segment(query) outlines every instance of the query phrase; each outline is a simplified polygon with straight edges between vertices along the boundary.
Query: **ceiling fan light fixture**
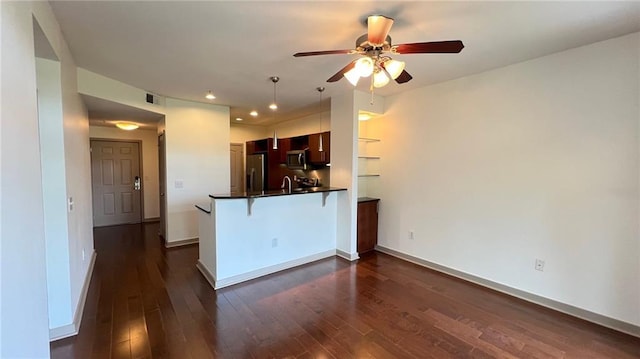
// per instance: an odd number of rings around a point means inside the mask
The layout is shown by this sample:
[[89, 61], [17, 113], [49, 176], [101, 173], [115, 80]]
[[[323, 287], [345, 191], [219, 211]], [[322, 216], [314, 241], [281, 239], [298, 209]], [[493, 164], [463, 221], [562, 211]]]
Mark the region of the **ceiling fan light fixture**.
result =
[[391, 59], [383, 63], [384, 67], [390, 75], [394, 80], [397, 79], [404, 70], [405, 66], [405, 62]]
[[138, 126], [140, 125], [130, 122], [118, 122], [114, 124], [117, 125], [115, 126], [123, 130], [130, 131], [134, 130], [140, 127]]
[[374, 69], [374, 62], [370, 57], [366, 56], [357, 60], [355, 67], [361, 77], [367, 77], [371, 75], [373, 73]]
[[355, 67], [345, 73], [344, 72], [344, 77], [354, 86], [356, 86], [360, 78], [360, 75], [357, 69]]
[[270, 109], [275, 111], [276, 109], [277, 111], [278, 107], [276, 103], [273, 103], [269, 105], [269, 107]]
[[389, 77], [385, 74], [383, 70], [381, 70], [374, 73], [373, 82], [373, 86], [377, 88], [380, 88], [386, 86], [389, 82], [390, 81]]

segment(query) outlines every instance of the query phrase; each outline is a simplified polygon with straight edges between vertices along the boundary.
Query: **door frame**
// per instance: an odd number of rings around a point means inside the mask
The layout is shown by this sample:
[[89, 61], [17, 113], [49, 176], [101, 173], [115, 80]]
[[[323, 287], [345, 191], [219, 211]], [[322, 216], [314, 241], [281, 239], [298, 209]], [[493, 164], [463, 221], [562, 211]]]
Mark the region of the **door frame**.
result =
[[[142, 140], [128, 139], [107, 138], [97, 137], [90, 137], [90, 151], [92, 151], [91, 142], [94, 141], [119, 142], [132, 143], [137, 143], [138, 147], [139, 167], [142, 184], [140, 192], [140, 219], [139, 223], [144, 223], [144, 215], [145, 211], [144, 206], [144, 195], [145, 187], [144, 183], [143, 158], [142, 154], [143, 150], [142, 144]], [[93, 177], [91, 183], [91, 192], [93, 197]], [[90, 166], [92, 166], [92, 157], [90, 154]], [[93, 212], [93, 199], [92, 200], [92, 214]], [[95, 228], [94, 222], [91, 226]], [[93, 172], [91, 175], [93, 176]]]
[[[167, 243], [168, 231], [167, 202], [167, 182], [166, 149], [166, 130], [162, 129], [157, 135], [158, 156], [159, 184], [158, 188], [159, 192], [158, 194], [159, 200], [159, 235], [165, 243]], [[162, 146], [160, 145], [162, 140]]]

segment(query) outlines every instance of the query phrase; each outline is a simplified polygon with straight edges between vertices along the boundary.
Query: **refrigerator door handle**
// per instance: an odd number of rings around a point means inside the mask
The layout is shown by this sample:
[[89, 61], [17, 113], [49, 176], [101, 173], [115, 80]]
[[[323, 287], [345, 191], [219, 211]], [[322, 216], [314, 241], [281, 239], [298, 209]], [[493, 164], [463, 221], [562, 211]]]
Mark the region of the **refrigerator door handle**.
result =
[[255, 169], [253, 168], [251, 168], [250, 181], [250, 185], [249, 183], [250, 189], [250, 191], [255, 191], [254, 185], [255, 175]]

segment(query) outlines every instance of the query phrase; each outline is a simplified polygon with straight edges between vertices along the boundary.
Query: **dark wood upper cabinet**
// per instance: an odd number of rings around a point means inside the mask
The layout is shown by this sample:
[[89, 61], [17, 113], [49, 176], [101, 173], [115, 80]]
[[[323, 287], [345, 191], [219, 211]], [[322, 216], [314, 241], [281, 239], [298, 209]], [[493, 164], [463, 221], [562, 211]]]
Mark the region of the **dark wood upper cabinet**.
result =
[[[307, 163], [313, 166], [321, 166], [330, 163], [330, 131], [325, 132], [288, 138], [282, 138], [278, 139], [278, 148], [273, 150], [273, 138], [269, 138], [251, 141], [246, 141], [246, 155], [259, 154], [266, 154], [265, 171], [266, 175], [265, 182], [265, 189], [270, 190], [279, 189], [281, 185], [283, 176], [289, 173], [285, 165], [287, 151], [294, 150], [304, 150], [308, 149], [308, 154]], [[319, 140], [321, 134], [323, 141], [323, 151], [319, 152]]]
[[246, 144], [246, 155], [251, 155], [255, 154], [256, 150], [255, 149], [255, 141], [247, 141]]
[[270, 139], [262, 139], [258, 140], [252, 141], [247, 141], [246, 144], [246, 155], [249, 155], [259, 153], [265, 153], [271, 144]]
[[[325, 164], [330, 163], [330, 131], [325, 132], [313, 134], [308, 135], [309, 153], [309, 157], [308, 162], [312, 164]], [[323, 151], [319, 151], [320, 137], [322, 137]]]
[[308, 148], [309, 146], [309, 135], [304, 135], [302, 136], [298, 136], [290, 138], [291, 144], [291, 150], [304, 150]]
[[286, 153], [292, 149], [291, 144], [291, 138], [284, 138], [278, 140], [279, 160], [280, 163], [286, 163]]

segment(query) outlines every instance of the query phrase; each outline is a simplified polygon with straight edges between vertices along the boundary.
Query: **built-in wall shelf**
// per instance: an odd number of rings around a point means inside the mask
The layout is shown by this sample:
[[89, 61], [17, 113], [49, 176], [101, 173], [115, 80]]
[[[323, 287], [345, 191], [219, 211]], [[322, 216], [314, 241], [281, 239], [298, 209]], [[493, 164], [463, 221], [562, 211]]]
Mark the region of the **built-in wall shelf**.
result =
[[376, 146], [378, 145], [373, 143], [379, 143], [381, 139], [368, 137], [358, 137], [359, 144], [359, 150], [358, 158], [359, 162], [358, 166], [359, 170], [358, 178], [362, 179], [379, 177], [380, 168], [379, 170], [381, 156], [376, 153], [370, 154], [371, 148], [377, 148], [369, 146]]
[[381, 139], [371, 138], [360, 137], [359, 136], [358, 141], [367, 142], [379, 142], [380, 140]]
[[378, 156], [358, 156], [359, 159], [379, 159], [382, 157]]

